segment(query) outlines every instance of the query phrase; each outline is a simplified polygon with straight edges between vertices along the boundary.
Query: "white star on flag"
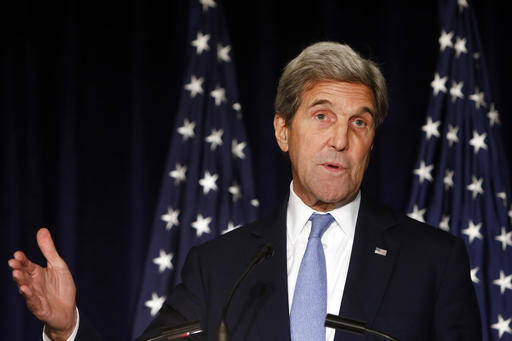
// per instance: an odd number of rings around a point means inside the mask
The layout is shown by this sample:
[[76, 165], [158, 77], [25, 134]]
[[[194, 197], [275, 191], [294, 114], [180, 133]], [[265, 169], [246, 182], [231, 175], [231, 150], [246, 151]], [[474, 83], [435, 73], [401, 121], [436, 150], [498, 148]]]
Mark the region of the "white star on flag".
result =
[[459, 12], [462, 12], [463, 9], [468, 7], [469, 6], [467, 2], [467, 0], [457, 0], [457, 1], [459, 8]]
[[507, 276], [506, 277], [503, 271], [504, 270], [500, 270], [500, 277], [492, 282], [495, 284], [499, 286], [500, 288], [500, 293], [503, 295], [506, 289], [512, 290], [512, 282], [511, 284], [512, 278], [512, 274]]
[[250, 202], [251, 205], [255, 207], [259, 207], [259, 201], [256, 199], [252, 199]]
[[436, 95], [440, 92], [442, 92], [446, 93], [447, 89], [445, 83], [446, 85], [447, 78], [446, 76], [441, 78], [439, 74], [435, 72], [434, 79], [431, 83], [431, 87], [433, 88], [434, 94], [435, 95]]
[[480, 232], [480, 229], [482, 225], [482, 223], [478, 224], [475, 225], [472, 221], [473, 220], [469, 220], [469, 223], [467, 228], [461, 231], [462, 233], [467, 235], [469, 239], [469, 243], [471, 244], [475, 238], [482, 239], [483, 239], [483, 237]]
[[232, 197], [234, 203], [242, 197], [241, 191], [241, 187], [235, 182], [234, 181], [233, 185], [228, 188], [229, 193], [232, 194], [233, 198]]
[[228, 224], [227, 228], [221, 232], [223, 233], [221, 234], [224, 234], [236, 229], [242, 225], [236, 225], [236, 226], [232, 223], [234, 222], [229, 221]]
[[215, 105], [218, 106], [227, 101], [225, 93], [225, 89], [221, 87], [217, 86], [215, 89], [210, 92], [210, 96], [215, 99]]
[[438, 128], [441, 123], [441, 121], [437, 121], [433, 122], [431, 118], [432, 117], [427, 117], [427, 122], [426, 124], [422, 126], [422, 130], [426, 133], [426, 136], [428, 140], [433, 136], [439, 137], [440, 135]]
[[445, 172], [445, 177], [443, 178], [443, 182], [445, 186], [445, 190], [447, 190], [452, 187], [454, 186], [453, 178], [454, 174], [454, 171], [449, 169], [446, 169]]
[[203, 233], [210, 233], [209, 223], [211, 222], [212, 218], [210, 217], [203, 218], [202, 214], [198, 214], [196, 220], [191, 225], [192, 227], [196, 229], [196, 233], [197, 237], [201, 237]]
[[491, 324], [491, 328], [498, 330], [498, 336], [500, 340], [504, 333], [507, 333], [512, 334], [512, 330], [509, 325], [512, 320], [512, 318], [510, 318], [506, 320], [504, 320], [501, 314], [498, 314], [498, 322], [492, 325]]
[[146, 307], [150, 308], [150, 312], [151, 316], [155, 316], [161, 308], [167, 297], [163, 296], [159, 296], [154, 292], [153, 291], [151, 300], [146, 301], [145, 304]]
[[457, 36], [456, 41], [454, 48], [456, 52], [456, 56], [457, 58], [463, 53], [467, 53], [466, 42], [466, 38], [462, 38], [458, 37]]
[[169, 172], [169, 176], [175, 179], [175, 184], [177, 185], [181, 183], [183, 181], [185, 181], [186, 177], [187, 166], [183, 166], [179, 163], [177, 163], [175, 169]]
[[477, 194], [482, 194], [484, 193], [482, 188], [483, 178], [477, 178], [476, 176], [472, 176], [472, 183], [466, 187], [466, 189], [472, 192], [472, 198], [474, 199], [479, 195]]
[[480, 107], [480, 106], [484, 107], [488, 106], [487, 105], [484, 100], [484, 92], [480, 92], [478, 88], [479, 87], [475, 87], [475, 93], [470, 95], [469, 98], [471, 100], [475, 102], [475, 105], [478, 110]]
[[244, 159], [245, 157], [243, 150], [246, 146], [246, 142], [242, 142], [238, 143], [238, 142], [235, 138], [232, 142], [232, 152], [234, 156], [240, 158], [240, 159]]
[[217, 5], [214, 0], [199, 0], [203, 8], [203, 12], [207, 12], [210, 7], [213, 8]]
[[161, 273], [165, 271], [166, 268], [170, 270], [174, 267], [173, 266], [171, 262], [173, 257], [173, 253], [166, 253], [164, 249], [163, 251], [162, 248], [159, 253], [159, 257], [153, 259], [153, 263], [159, 266], [159, 272]]
[[237, 119], [241, 119], [242, 118], [241, 105], [238, 103], [234, 103], [232, 107], [232, 108], [236, 111]]
[[511, 246], [512, 248], [512, 231], [507, 233], [505, 227], [501, 227], [501, 234], [495, 237], [495, 240], [501, 242], [502, 246], [502, 250], [505, 251], [507, 246]]
[[420, 167], [416, 169], [414, 169], [413, 173], [419, 176], [420, 184], [421, 182], [422, 184], [425, 179], [428, 181], [432, 181], [432, 177], [431, 172], [434, 166], [433, 164], [426, 166], [424, 161], [420, 161]]
[[410, 218], [411, 218], [421, 222], [425, 222], [424, 219], [424, 215], [426, 211], [426, 208], [419, 210], [417, 205], [414, 205], [413, 210], [414, 211], [407, 214]]
[[459, 127], [450, 125], [449, 123], [449, 127], [448, 128], [449, 130], [446, 135], [446, 138], [448, 141], [449, 146], [452, 147], [453, 143], [455, 143], [459, 142], [458, 133]]
[[478, 277], [477, 276], [477, 272], [479, 271], [479, 267], [476, 267], [470, 270], [470, 274], [472, 282], [478, 284], [480, 281]]
[[441, 222], [439, 224], [439, 228], [440, 228], [445, 231], [449, 231], [450, 230], [449, 223], [450, 217], [449, 215], [445, 215], [443, 214]]
[[215, 150], [218, 145], [222, 145], [223, 144], [222, 137], [224, 131], [222, 129], [216, 130], [217, 129], [212, 129], [212, 131], [210, 135], [205, 138], [205, 141], [209, 143], [211, 143], [210, 150]]
[[203, 77], [197, 78], [193, 74], [191, 77], [190, 83], [187, 84], [183, 87], [187, 90], [190, 91], [190, 95], [193, 99], [197, 94], [202, 94], [203, 92], [202, 83], [204, 82], [204, 78]]
[[507, 204], [507, 196], [505, 192], [498, 192], [496, 196], [501, 199], [503, 200], [503, 203], [505, 207]]
[[442, 30], [441, 35], [438, 41], [440, 45], [440, 50], [443, 51], [444, 51], [446, 47], [453, 47], [452, 39], [454, 34], [455, 33], [451, 32], [447, 33], [446, 31]]
[[210, 190], [216, 191], [218, 188], [216, 184], [216, 180], [218, 179], [218, 174], [211, 174], [207, 171], [205, 171], [205, 174], [203, 178], [199, 180], [199, 184], [203, 187], [203, 194], [208, 194]]
[[194, 129], [196, 124], [195, 122], [191, 122], [187, 119], [184, 120], [184, 125], [178, 128], [177, 129], [178, 133], [182, 135], [184, 141], [188, 140], [188, 138], [192, 138], [195, 136]]
[[191, 44], [192, 46], [196, 47], [196, 53], [198, 54], [202, 54], [202, 52], [210, 50], [209, 49], [208, 40], [210, 39], [210, 35], [208, 34], [204, 35], [199, 31], [197, 34], [196, 40], [192, 41]]
[[489, 123], [492, 128], [495, 124], [499, 124], [498, 125], [501, 123], [499, 117], [499, 113], [496, 109], [495, 111], [495, 106], [493, 102], [490, 107], [490, 111], [487, 114], [488, 119], [489, 117]]
[[217, 47], [217, 57], [219, 61], [230, 62], [231, 60], [229, 56], [229, 53], [231, 49], [230, 45], [226, 45], [224, 48], [221, 44], [218, 44]]
[[165, 222], [166, 222], [166, 230], [170, 230], [173, 226], [178, 226], [179, 222], [178, 218], [180, 211], [179, 209], [174, 210], [170, 207], [168, 207], [167, 212], [166, 214], [162, 215], [161, 216], [161, 220]]
[[463, 88], [463, 81], [458, 82], [452, 81], [452, 87], [451, 87], [449, 92], [451, 96], [452, 100], [452, 102], [454, 102], [458, 99], [463, 99], [462, 86]]
[[474, 130], [472, 139], [469, 142], [470, 145], [474, 147], [474, 153], [477, 154], [480, 149], [486, 149], [487, 151], [487, 146], [485, 142], [485, 140], [487, 133], [483, 132], [480, 136], [476, 130]]

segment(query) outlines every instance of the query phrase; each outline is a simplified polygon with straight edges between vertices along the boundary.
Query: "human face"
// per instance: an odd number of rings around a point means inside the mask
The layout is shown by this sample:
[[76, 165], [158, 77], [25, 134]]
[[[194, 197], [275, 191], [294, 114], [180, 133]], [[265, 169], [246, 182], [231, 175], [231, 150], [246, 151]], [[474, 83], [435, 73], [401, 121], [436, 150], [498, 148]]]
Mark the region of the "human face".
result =
[[375, 103], [372, 91], [366, 86], [359, 83], [332, 81], [320, 81], [302, 94], [301, 103], [290, 124], [286, 126], [284, 118], [276, 114], [274, 118], [274, 124], [276, 139], [282, 151], [288, 152], [292, 166], [293, 188], [296, 194], [310, 207], [319, 211], [328, 211], [348, 203], [355, 197], [360, 187], [364, 172], [367, 166], [375, 132], [373, 116], [375, 112]]

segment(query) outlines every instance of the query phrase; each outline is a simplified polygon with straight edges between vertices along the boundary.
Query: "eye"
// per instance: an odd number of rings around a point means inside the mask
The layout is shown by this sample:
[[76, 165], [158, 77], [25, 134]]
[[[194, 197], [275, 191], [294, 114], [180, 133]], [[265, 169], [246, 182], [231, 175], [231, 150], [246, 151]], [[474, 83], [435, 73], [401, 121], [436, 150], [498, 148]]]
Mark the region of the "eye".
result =
[[357, 118], [353, 120], [353, 124], [358, 127], [364, 127], [366, 126], [366, 122], [363, 119]]
[[318, 113], [314, 115], [315, 119], [320, 120], [318, 121], [323, 121], [327, 119], [327, 115], [322, 113]]

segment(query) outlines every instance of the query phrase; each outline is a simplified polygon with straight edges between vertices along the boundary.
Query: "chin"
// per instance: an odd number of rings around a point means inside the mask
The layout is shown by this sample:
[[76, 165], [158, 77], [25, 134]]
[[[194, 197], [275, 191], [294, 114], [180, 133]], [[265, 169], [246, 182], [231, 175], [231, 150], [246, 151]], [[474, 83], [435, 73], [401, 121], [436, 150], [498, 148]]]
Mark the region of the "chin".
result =
[[345, 192], [341, 193], [337, 192], [338, 193], [328, 192], [324, 192], [322, 193], [318, 193], [317, 198], [321, 201], [325, 203], [333, 204], [340, 203], [347, 201], [351, 198], [351, 194]]
[[343, 205], [353, 200], [357, 194], [360, 186], [347, 186], [347, 183], [341, 184], [337, 184], [331, 181], [328, 187], [323, 187], [325, 190], [318, 191], [318, 198], [327, 203], [334, 204], [339, 203]]

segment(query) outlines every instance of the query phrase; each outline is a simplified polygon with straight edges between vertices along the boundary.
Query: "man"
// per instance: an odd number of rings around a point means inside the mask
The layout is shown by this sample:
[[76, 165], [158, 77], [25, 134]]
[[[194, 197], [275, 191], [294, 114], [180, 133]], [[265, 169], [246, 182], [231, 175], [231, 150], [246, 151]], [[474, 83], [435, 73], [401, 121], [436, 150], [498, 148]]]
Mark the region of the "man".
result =
[[[200, 318], [206, 340], [216, 340], [224, 301], [233, 284], [262, 244], [271, 243], [275, 250], [274, 256], [255, 267], [234, 295], [227, 314], [226, 323], [232, 340], [361, 340], [360, 336], [323, 327], [326, 312], [366, 322], [369, 327], [386, 332], [401, 340], [481, 340], [480, 320], [464, 243], [450, 234], [418, 222], [373, 202], [359, 189], [368, 163], [376, 129], [387, 113], [387, 96], [384, 78], [375, 64], [361, 57], [348, 46], [335, 43], [324, 42], [311, 45], [286, 66], [278, 86], [274, 124], [276, 140], [281, 150], [290, 156], [293, 179], [288, 200], [271, 215], [190, 250], [182, 274], [182, 283], [172, 290], [159, 314], [146, 332]], [[30, 310], [45, 323], [45, 333], [54, 340], [91, 339], [90, 328], [78, 322], [74, 283], [64, 262], [57, 254], [48, 231], [44, 229], [37, 234], [38, 243], [48, 262], [48, 268], [42, 268], [32, 263], [18, 250], [9, 262], [20, 291], [25, 296]]]

